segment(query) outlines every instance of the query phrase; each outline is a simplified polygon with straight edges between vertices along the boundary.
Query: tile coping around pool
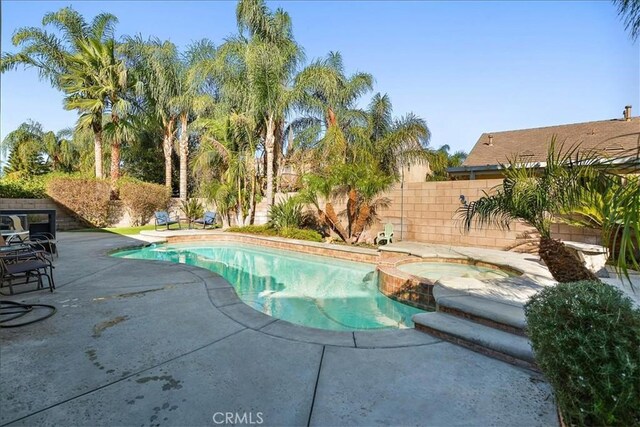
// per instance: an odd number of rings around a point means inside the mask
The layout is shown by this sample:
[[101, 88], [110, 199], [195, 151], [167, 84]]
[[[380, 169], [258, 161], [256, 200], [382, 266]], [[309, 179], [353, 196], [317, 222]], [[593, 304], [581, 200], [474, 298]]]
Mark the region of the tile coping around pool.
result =
[[[433, 343], [433, 339], [414, 329], [406, 329], [375, 331], [334, 331], [314, 328], [295, 324], [267, 315], [245, 304], [238, 296], [233, 286], [222, 276], [203, 268], [187, 265], [180, 265], [203, 280], [211, 303], [228, 317], [248, 328], [270, 335], [286, 339], [324, 345], [345, 347], [380, 348], [406, 347]], [[469, 258], [418, 257], [407, 254], [402, 257], [397, 256], [392, 259], [386, 258], [383, 253], [371, 249], [347, 247], [288, 239], [220, 232], [200, 235], [166, 235], [166, 243], [211, 242], [230, 242], [245, 243], [324, 256], [333, 257], [350, 261], [372, 263], [377, 264], [380, 271], [399, 280], [403, 281], [409, 278], [418, 278], [394, 268], [398, 265], [413, 262], [440, 261], [463, 263], [469, 262]], [[124, 260], [128, 262], [154, 263], [163, 261], [143, 260]], [[390, 296], [385, 290], [384, 284], [379, 284], [380, 289], [385, 295]], [[116, 249], [119, 250], [132, 249], [140, 245]], [[493, 265], [492, 268], [501, 268], [503, 265]], [[512, 267], [506, 267], [514, 271], [522, 272]], [[359, 337], [362, 343], [367, 345], [358, 345]], [[117, 251], [110, 249], [109, 254]], [[492, 265], [484, 262], [481, 264]]]

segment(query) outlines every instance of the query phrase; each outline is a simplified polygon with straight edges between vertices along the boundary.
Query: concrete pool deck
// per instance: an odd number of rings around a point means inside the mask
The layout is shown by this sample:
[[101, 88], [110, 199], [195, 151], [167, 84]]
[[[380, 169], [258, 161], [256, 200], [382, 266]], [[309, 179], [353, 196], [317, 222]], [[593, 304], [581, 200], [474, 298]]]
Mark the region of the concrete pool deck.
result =
[[209, 271], [185, 265], [108, 257], [108, 251], [141, 243], [133, 238], [103, 233], [59, 233], [60, 258], [56, 260], [55, 276], [57, 289], [53, 295], [46, 291], [1, 298], [20, 302], [54, 304], [59, 312], [42, 322], [20, 328], [0, 330], [0, 425], [214, 425], [223, 418], [218, 413], [246, 414], [245, 424], [260, 419], [267, 425], [557, 425], [556, 409], [549, 385], [537, 373], [490, 358], [412, 329], [377, 332], [330, 332], [296, 326], [259, 313], [240, 302], [231, 286], [221, 277]]

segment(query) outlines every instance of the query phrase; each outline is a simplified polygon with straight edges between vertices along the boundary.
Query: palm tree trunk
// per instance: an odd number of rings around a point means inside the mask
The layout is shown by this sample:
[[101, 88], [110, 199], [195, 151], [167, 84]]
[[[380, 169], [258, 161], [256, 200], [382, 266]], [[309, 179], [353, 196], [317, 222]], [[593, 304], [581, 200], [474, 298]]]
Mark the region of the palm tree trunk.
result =
[[267, 123], [266, 135], [265, 135], [266, 167], [266, 178], [267, 182], [266, 187], [266, 193], [267, 207], [270, 207], [273, 203], [274, 196], [273, 185], [274, 184], [273, 179], [274, 172], [273, 168], [274, 160], [275, 138], [275, 124], [273, 117], [269, 117]]
[[325, 207], [325, 211], [326, 219], [328, 224], [339, 236], [342, 240], [348, 243], [349, 239], [347, 232], [342, 225], [339, 220], [331, 203], [326, 203]]
[[165, 165], [165, 187], [171, 191], [172, 187], [172, 153], [173, 143], [172, 145], [173, 128], [175, 121], [172, 117], [165, 125], [163, 140], [163, 150]]
[[237, 177], [237, 193], [236, 216], [236, 222], [237, 226], [244, 226], [243, 209], [242, 190], [242, 186], [241, 177]]
[[102, 129], [96, 130], [94, 127], [94, 150], [95, 172], [96, 178], [101, 179], [103, 178], [103, 148], [102, 133]]
[[334, 126], [337, 122], [335, 113], [332, 108], [328, 108], [327, 111], [327, 122], [328, 126]]
[[371, 212], [370, 206], [366, 203], [361, 206], [357, 216], [352, 234], [352, 243], [356, 243], [361, 235], [369, 219]]
[[251, 190], [249, 202], [249, 207], [248, 224], [244, 225], [249, 225], [254, 223], [255, 215], [255, 203], [257, 183], [256, 174], [256, 162], [255, 156], [250, 169], [251, 179]]
[[599, 280], [591, 271], [586, 268], [580, 260], [569, 251], [561, 241], [546, 237], [540, 237], [539, 255], [544, 262], [551, 273], [556, 280], [561, 283], [578, 281], [583, 280]]
[[118, 126], [119, 118], [115, 111], [112, 110], [111, 120], [116, 130], [113, 137], [111, 144], [111, 163], [110, 167], [111, 189], [113, 196], [117, 196], [117, 182], [120, 176], [120, 154], [121, 142], [117, 132]]
[[110, 173], [112, 193], [116, 191], [117, 182], [120, 176], [120, 160], [121, 146], [120, 141], [116, 139], [112, 142], [111, 147], [111, 164]]
[[188, 116], [185, 112], [184, 114], [182, 114], [180, 119], [181, 125], [181, 129], [179, 145], [180, 154], [180, 182], [179, 186], [180, 190], [180, 200], [187, 200], [187, 172], [188, 174], [187, 166], [189, 150], [188, 143], [187, 124]]
[[352, 189], [348, 192], [347, 209], [348, 229], [349, 237], [351, 237], [353, 233], [353, 228], [355, 224], [356, 220], [357, 198], [357, 193], [355, 189]]

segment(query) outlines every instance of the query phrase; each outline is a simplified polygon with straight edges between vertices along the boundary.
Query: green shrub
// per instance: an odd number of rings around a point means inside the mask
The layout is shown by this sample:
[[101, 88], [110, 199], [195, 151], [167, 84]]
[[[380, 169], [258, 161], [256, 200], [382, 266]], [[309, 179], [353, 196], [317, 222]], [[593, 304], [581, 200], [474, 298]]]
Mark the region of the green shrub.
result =
[[47, 194], [56, 202], [67, 208], [80, 220], [89, 225], [97, 227], [106, 227], [113, 224], [117, 213], [111, 201], [111, 193], [110, 182], [107, 180], [91, 178], [69, 177], [55, 177], [48, 180], [47, 188]]
[[181, 202], [181, 209], [187, 219], [192, 220], [198, 219], [203, 217], [204, 213], [204, 208], [202, 203], [198, 199], [192, 198]]
[[268, 215], [271, 226], [277, 229], [286, 228], [301, 228], [305, 221], [306, 216], [303, 211], [303, 204], [299, 202], [296, 197], [291, 197], [278, 203], [273, 204], [270, 208]]
[[120, 199], [130, 215], [131, 221], [133, 226], [145, 225], [152, 217], [155, 211], [167, 210], [171, 197], [170, 191], [165, 186], [141, 181], [130, 178], [124, 178], [118, 183]]
[[225, 231], [231, 232], [235, 232], [252, 234], [256, 234], [276, 236], [278, 232], [268, 224], [263, 225], [258, 225], [236, 226], [230, 227]]
[[322, 236], [317, 232], [313, 230], [309, 230], [296, 228], [291, 228], [289, 227], [280, 229], [278, 235], [281, 237], [295, 239], [313, 241], [318, 242], [322, 242], [323, 240]]
[[38, 177], [23, 179], [16, 179], [7, 177], [0, 179], [0, 198], [24, 198], [29, 199], [46, 198], [46, 193], [45, 182], [43, 178], [38, 176]]
[[563, 284], [548, 288], [533, 297], [525, 306], [529, 334], [538, 364], [554, 388], [558, 404], [567, 424], [574, 425], [640, 425], [640, 311], [618, 290], [601, 282], [583, 281]]
[[279, 237], [294, 239], [321, 242], [323, 241], [322, 236], [317, 232], [313, 230], [308, 230], [288, 227], [277, 229], [268, 224], [263, 225], [252, 225], [240, 227], [229, 227], [226, 231], [231, 232], [235, 232], [268, 236]]

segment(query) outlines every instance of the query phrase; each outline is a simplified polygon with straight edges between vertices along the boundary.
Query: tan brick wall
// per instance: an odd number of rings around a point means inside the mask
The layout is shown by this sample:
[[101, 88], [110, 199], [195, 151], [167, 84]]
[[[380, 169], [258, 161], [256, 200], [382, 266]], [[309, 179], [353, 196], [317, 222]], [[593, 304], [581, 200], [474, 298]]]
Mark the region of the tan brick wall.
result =
[[[388, 197], [391, 201], [389, 208], [381, 210], [380, 215], [381, 221], [368, 232], [370, 239], [383, 229], [383, 224], [390, 222], [394, 225], [395, 240], [407, 240], [432, 243], [505, 249], [509, 249], [519, 242], [523, 242], [523, 233], [535, 231], [531, 228], [520, 222], [513, 223], [510, 230], [501, 230], [495, 227], [486, 227], [482, 229], [473, 229], [468, 233], [463, 233], [459, 223], [455, 218], [455, 212], [460, 206], [460, 195], [464, 195], [467, 201], [476, 200], [484, 195], [483, 191], [489, 192], [494, 187], [502, 183], [502, 179], [482, 179], [476, 180], [405, 183], [403, 191], [397, 186], [381, 197]], [[601, 242], [599, 231], [573, 227], [563, 224], [553, 224], [552, 231], [554, 237], [567, 240], [596, 244]], [[267, 220], [267, 212], [266, 201], [263, 200], [256, 208], [255, 224], [264, 224]], [[401, 234], [401, 196], [404, 192], [403, 222]], [[295, 193], [276, 194], [277, 202]], [[337, 203], [336, 211], [344, 210], [344, 204]]]
[[[462, 232], [461, 224], [456, 218], [456, 210], [461, 206], [460, 195], [464, 195], [467, 201], [473, 201], [483, 196], [483, 191], [489, 192], [494, 187], [501, 184], [501, 179], [482, 179], [478, 180], [406, 183], [402, 192], [399, 185], [384, 196], [391, 200], [390, 208], [380, 211], [381, 224], [376, 225], [376, 230], [382, 228], [382, 224], [389, 222], [393, 223], [395, 237], [413, 241], [456, 245], [508, 249], [521, 240], [523, 232], [530, 232], [534, 230], [520, 222], [513, 223], [510, 230], [501, 230], [495, 227], [486, 227], [482, 229], [473, 229], [468, 233]], [[600, 243], [598, 230], [582, 229], [565, 225], [555, 224], [552, 230], [554, 236], [562, 239], [592, 243]], [[403, 229], [401, 234], [401, 201], [403, 197], [404, 202]]]
[[83, 226], [74, 218], [70, 215], [68, 211], [55, 203], [50, 199], [12, 199], [0, 198], [0, 209], [56, 209], [56, 224], [57, 230], [65, 230], [83, 228]]

